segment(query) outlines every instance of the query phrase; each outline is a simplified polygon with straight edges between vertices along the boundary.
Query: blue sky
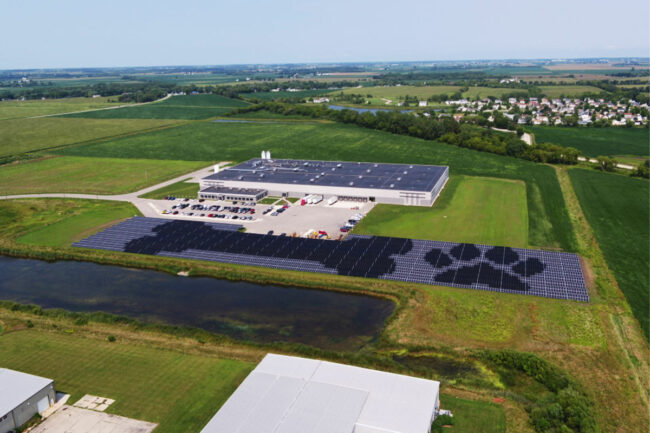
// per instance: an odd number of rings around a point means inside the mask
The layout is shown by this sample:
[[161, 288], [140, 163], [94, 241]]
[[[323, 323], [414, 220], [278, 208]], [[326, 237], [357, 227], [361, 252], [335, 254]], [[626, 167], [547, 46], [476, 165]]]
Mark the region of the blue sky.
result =
[[279, 0], [185, 0], [181, 1], [121, 0], [100, 1], [86, 0], [21, 0], [1, 3], [2, 21], [0, 25], [0, 69], [55, 67], [82, 67], [273, 63], [440, 60], [523, 58], [554, 58], [648, 56], [650, 49], [649, 19], [650, 8], [648, 0], [551, 0], [539, 1], [517, 0], [419, 0], [355, 0], [301, 1]]

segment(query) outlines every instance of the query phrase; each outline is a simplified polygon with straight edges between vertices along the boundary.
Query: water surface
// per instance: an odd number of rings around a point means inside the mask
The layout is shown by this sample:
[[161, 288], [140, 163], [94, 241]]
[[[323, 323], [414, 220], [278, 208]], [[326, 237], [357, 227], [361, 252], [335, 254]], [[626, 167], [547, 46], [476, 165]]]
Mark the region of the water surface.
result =
[[390, 301], [360, 295], [222, 280], [211, 278], [195, 278], [181, 277], [155, 271], [133, 269], [82, 262], [67, 261], [50, 263], [42, 261], [4, 257], [0, 256], [0, 299], [35, 304], [45, 308], [60, 308], [77, 312], [89, 312], [102, 311], [149, 322], [196, 327], [242, 339], [264, 342], [281, 341], [298, 342], [331, 349], [355, 349], [376, 337], [395, 306]]

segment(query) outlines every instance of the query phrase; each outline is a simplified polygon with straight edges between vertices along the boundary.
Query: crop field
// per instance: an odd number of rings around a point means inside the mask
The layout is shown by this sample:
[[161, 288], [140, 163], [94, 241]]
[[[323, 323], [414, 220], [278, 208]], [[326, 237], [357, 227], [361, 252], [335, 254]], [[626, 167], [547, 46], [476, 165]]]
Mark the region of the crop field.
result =
[[354, 234], [389, 236], [457, 242], [476, 243], [524, 248], [528, 246], [528, 221], [525, 183], [501, 179], [461, 176], [452, 176], [439, 198], [432, 208], [424, 207], [407, 207], [395, 205], [378, 204], [359, 224], [354, 230]]
[[605, 92], [601, 89], [593, 86], [570, 85], [568, 86], [539, 86], [540, 90], [548, 97], [555, 98], [563, 96], [568, 97], [577, 97], [582, 95], [586, 93], [601, 93]]
[[239, 95], [244, 98], [257, 99], [265, 101], [285, 98], [296, 99], [317, 97], [323, 95], [331, 93], [332, 91], [328, 89], [316, 89], [314, 90], [308, 90], [291, 92], [287, 91], [268, 92], [243, 93]]
[[407, 95], [424, 99], [434, 95], [451, 94], [459, 90], [460, 86], [371, 86], [373, 87], [355, 88], [350, 88], [339, 91], [332, 92], [332, 96], [340, 93], [349, 94], [360, 94], [364, 96], [371, 95], [370, 99], [379, 100], [379, 104], [383, 104], [380, 98], [385, 98], [396, 102], [402, 99]]
[[154, 130], [178, 123], [178, 121], [145, 119], [81, 119], [54, 117], [45, 118], [0, 120], [0, 157], [4, 156], [24, 153], [96, 140], [113, 138], [139, 132]]
[[174, 96], [165, 100], [131, 107], [72, 114], [65, 117], [73, 117], [104, 119], [178, 119], [197, 120], [222, 115], [236, 108], [250, 105], [244, 101], [211, 94]]
[[168, 196], [173, 196], [179, 198], [196, 198], [198, 195], [199, 187], [199, 183], [193, 183], [182, 181], [142, 195], [143, 198], [156, 199], [163, 199]]
[[157, 160], [72, 157], [54, 157], [8, 165], [0, 166], [0, 195], [9, 195], [43, 193], [77, 193], [100, 194], [116, 194], [132, 192], [204, 167], [206, 164], [198, 162], [163, 160]]
[[120, 342], [110, 342], [59, 333], [40, 332], [29, 330], [0, 335], [0, 366], [55, 379], [57, 389], [71, 394], [70, 403], [75, 402], [86, 393], [116, 399], [115, 403], [108, 408], [107, 412], [161, 424], [156, 429], [156, 433], [187, 432], [198, 432], [229, 397], [255, 365], [248, 362], [195, 355]]
[[650, 217], [650, 207], [649, 198], [650, 190], [648, 181], [583, 169], [573, 169], [569, 171], [570, 178], [584, 213], [593, 230], [609, 266], [612, 270], [618, 283], [647, 337], [650, 337], [650, 278], [648, 264], [650, 260], [650, 231], [648, 225]]
[[28, 100], [22, 101], [14, 100], [0, 101], [0, 120], [14, 119], [55, 114], [110, 107], [124, 104], [117, 101], [117, 97], [100, 97], [96, 98], [71, 98], [36, 100]]
[[593, 157], [601, 156], [632, 155], [650, 157], [650, 131], [645, 128], [579, 128], [557, 127], [530, 127], [531, 131], [535, 134], [536, 142], [548, 142], [578, 149], [586, 156]]
[[476, 99], [485, 98], [491, 96], [499, 98], [506, 94], [527, 92], [523, 89], [505, 88], [478, 87], [470, 87], [467, 91], [463, 93], [463, 97], [471, 99]]
[[56, 153], [70, 155], [121, 158], [141, 158], [210, 161], [220, 160], [241, 161], [257, 156], [260, 149], [270, 149], [276, 157], [335, 160], [434, 164], [449, 165], [452, 176], [460, 174], [523, 180], [526, 184], [529, 226], [529, 245], [535, 246], [559, 247], [572, 252], [575, 248], [574, 237], [558, 181], [551, 167], [487, 153], [463, 149], [441, 143], [360, 128], [355, 126], [332, 123], [230, 123], [198, 122], [192, 124], [112, 141], [63, 149]]

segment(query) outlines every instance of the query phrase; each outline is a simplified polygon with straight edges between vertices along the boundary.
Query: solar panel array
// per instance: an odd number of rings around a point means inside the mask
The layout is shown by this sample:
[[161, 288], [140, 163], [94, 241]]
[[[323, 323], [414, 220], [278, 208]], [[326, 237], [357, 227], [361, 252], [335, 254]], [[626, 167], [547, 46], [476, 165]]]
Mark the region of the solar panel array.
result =
[[383, 189], [389, 189], [393, 188], [397, 190], [427, 192], [431, 191], [448, 170], [447, 166], [436, 166], [428, 165], [325, 161], [276, 159], [272, 160], [252, 159], [203, 178], [208, 181], [233, 181], [328, 186]]
[[239, 232], [240, 225], [134, 217], [79, 242], [73, 246], [155, 255], [269, 267], [281, 269], [307, 271], [486, 290], [510, 293], [521, 293], [552, 298], [589, 301], [579, 259], [575, 254], [503, 247], [373, 236], [350, 235], [345, 241], [336, 241], [256, 234]]

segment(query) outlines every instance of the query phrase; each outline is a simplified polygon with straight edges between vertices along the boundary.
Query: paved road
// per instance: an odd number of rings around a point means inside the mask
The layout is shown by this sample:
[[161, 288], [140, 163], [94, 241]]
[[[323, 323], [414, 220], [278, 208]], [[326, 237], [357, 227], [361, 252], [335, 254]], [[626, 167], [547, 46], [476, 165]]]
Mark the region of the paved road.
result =
[[[67, 193], [49, 193], [12, 195], [0, 196], [1, 199], [48, 198], [92, 199], [97, 200], [122, 201], [130, 202], [138, 208], [143, 215], [154, 217], [161, 217], [160, 212], [162, 208], [159, 203], [162, 200], [156, 200], [141, 198], [139, 196], [187, 179], [189, 178], [188, 182], [193, 182], [198, 183], [201, 178], [213, 173], [213, 164], [211, 166], [195, 171], [131, 193], [114, 195], [85, 194]], [[221, 162], [218, 165], [222, 167], [230, 162]]]
[[[631, 170], [635, 169], [635, 167], [630, 165], [622, 164], [620, 164], [620, 163], [615, 166], [618, 168]], [[588, 161], [592, 163], [596, 163], [598, 162], [597, 159], [593, 158], [590, 158]], [[583, 157], [578, 157], [578, 160], [581, 161], [587, 161], [587, 158]]]

